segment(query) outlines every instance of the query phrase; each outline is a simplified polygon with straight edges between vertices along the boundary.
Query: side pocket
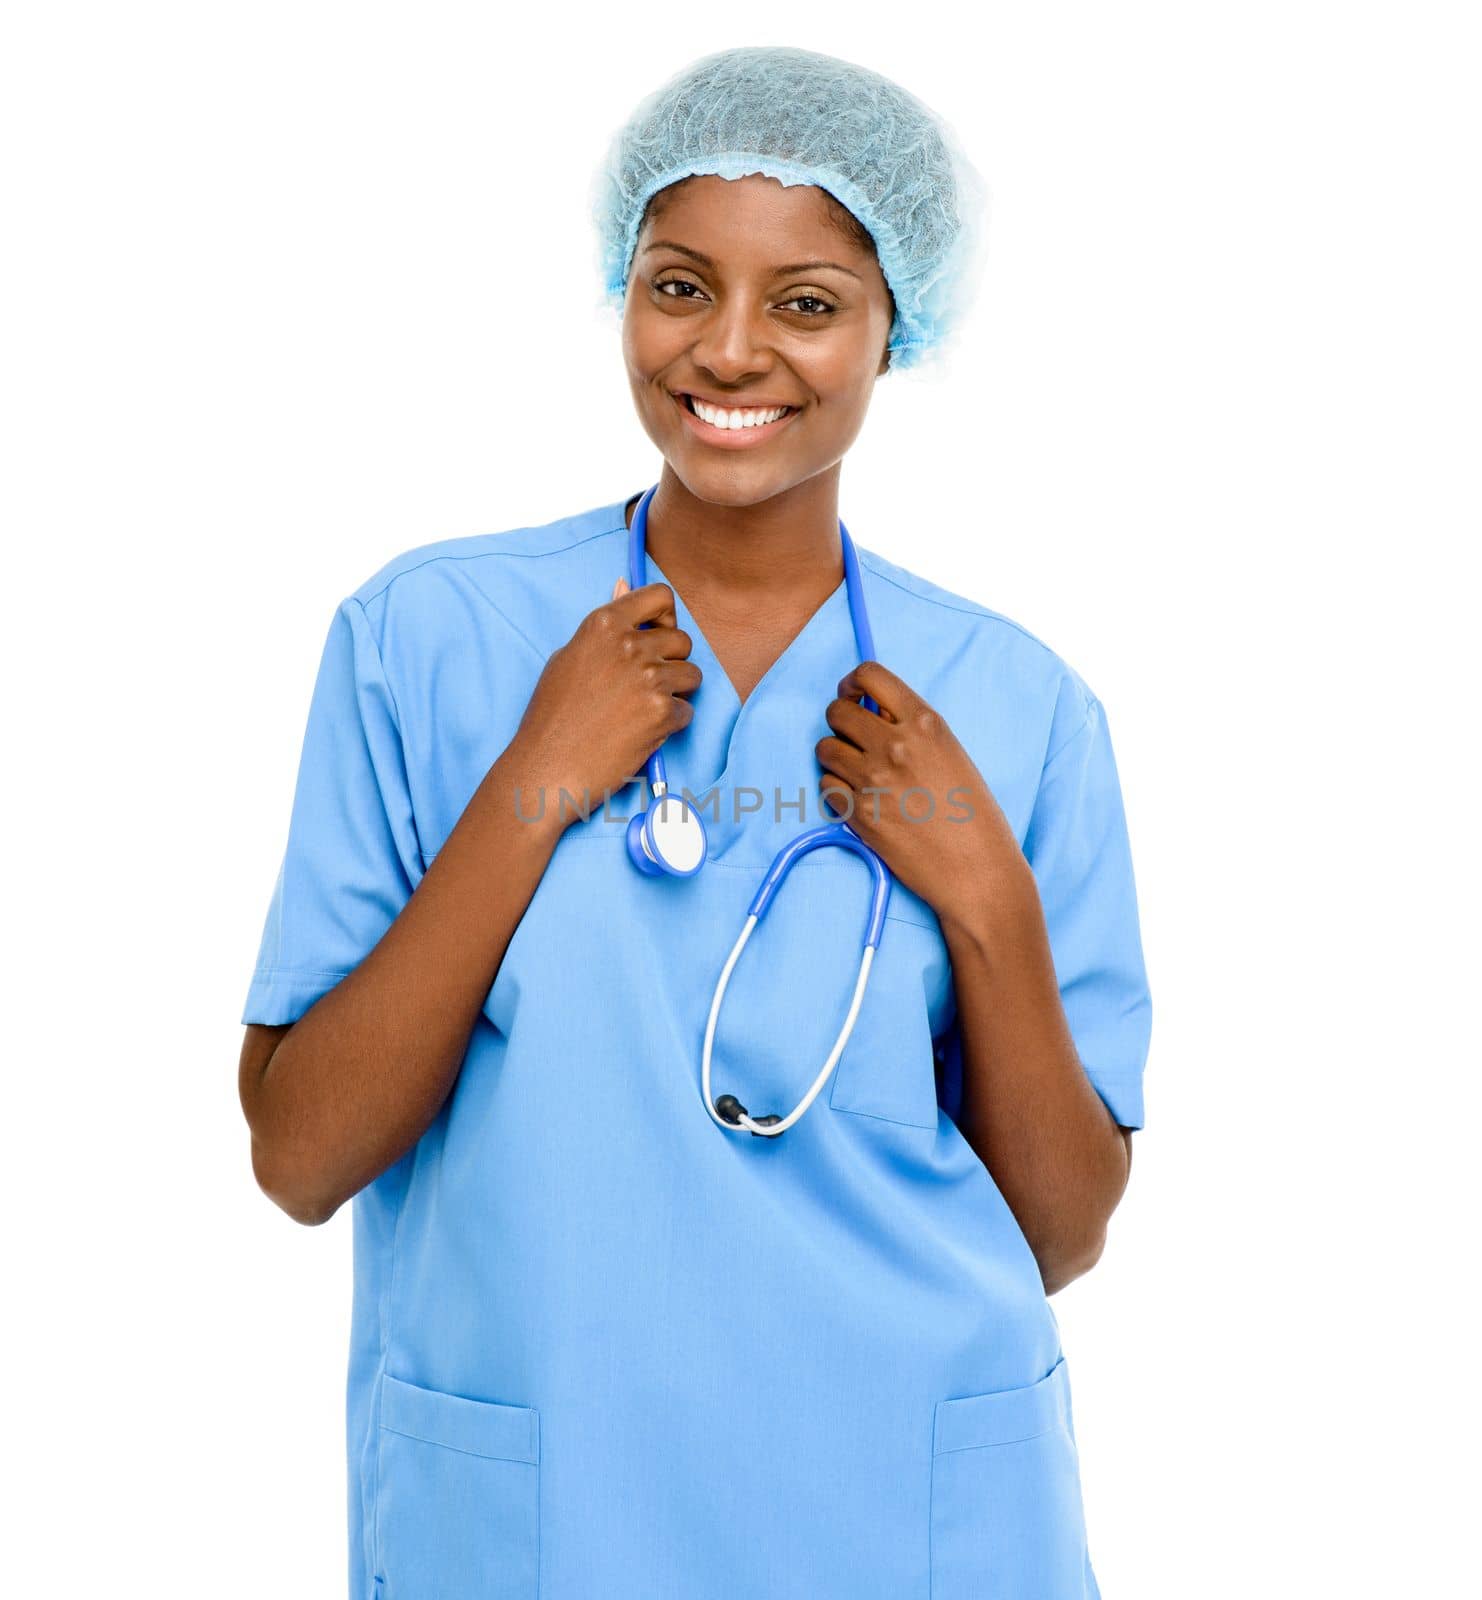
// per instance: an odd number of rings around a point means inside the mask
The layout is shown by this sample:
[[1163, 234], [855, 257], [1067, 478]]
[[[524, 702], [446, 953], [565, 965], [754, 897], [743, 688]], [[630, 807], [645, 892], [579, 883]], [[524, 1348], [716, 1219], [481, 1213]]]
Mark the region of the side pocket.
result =
[[1089, 1600], [1097, 1594], [1090, 1578], [1076, 1448], [1071, 1427], [1068, 1376], [1063, 1358], [1044, 1379], [1026, 1387], [943, 1400], [935, 1406], [930, 1509], [931, 1600]]
[[384, 1600], [442, 1600], [475, 1595], [493, 1600], [537, 1600], [539, 1559], [539, 1416], [534, 1408], [469, 1399], [405, 1382], [386, 1373], [381, 1379], [376, 1570]]

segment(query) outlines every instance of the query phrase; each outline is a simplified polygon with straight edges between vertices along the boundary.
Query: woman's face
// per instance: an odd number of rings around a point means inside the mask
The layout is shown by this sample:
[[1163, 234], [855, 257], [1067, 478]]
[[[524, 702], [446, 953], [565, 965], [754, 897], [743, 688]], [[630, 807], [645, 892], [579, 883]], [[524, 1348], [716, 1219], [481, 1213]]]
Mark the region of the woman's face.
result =
[[[714, 504], [748, 505], [776, 496], [838, 463], [862, 427], [877, 376], [884, 371], [893, 304], [874, 252], [845, 236], [822, 189], [751, 175], [733, 181], [706, 174], [691, 178], [656, 196], [640, 232], [627, 286], [622, 347], [639, 418], [673, 471], [697, 498]], [[790, 408], [779, 420], [755, 427], [722, 429], [690, 412], [686, 395], [730, 411]]]

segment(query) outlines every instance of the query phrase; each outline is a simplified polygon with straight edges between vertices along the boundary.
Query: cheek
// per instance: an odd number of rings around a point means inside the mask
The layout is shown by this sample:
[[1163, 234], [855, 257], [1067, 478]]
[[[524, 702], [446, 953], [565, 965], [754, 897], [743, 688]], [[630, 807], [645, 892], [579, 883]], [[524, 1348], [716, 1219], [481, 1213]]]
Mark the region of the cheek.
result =
[[822, 403], [819, 414], [827, 417], [827, 432], [831, 443], [837, 446], [846, 446], [856, 438], [862, 428], [868, 410], [874, 379], [873, 368], [853, 376], [852, 381], [841, 382], [827, 390], [818, 390]]
[[650, 352], [655, 342], [657, 320], [651, 307], [644, 301], [641, 286], [637, 289], [630, 289], [625, 300], [622, 327], [622, 345], [631, 370], [638, 372], [645, 372], [652, 369], [653, 359]]
[[674, 320], [646, 305], [630, 300], [624, 316], [622, 335], [623, 357], [633, 389], [648, 401], [663, 397], [655, 394], [656, 379], [684, 352], [684, 334]]
[[861, 422], [870, 402], [888, 335], [888, 322], [876, 328], [873, 316], [852, 319], [847, 329], [841, 327], [826, 347], [821, 342], [815, 352], [817, 359], [810, 363], [805, 375], [814, 391], [839, 418], [850, 418], [855, 428]]
[[630, 376], [636, 383], [643, 377], [646, 364], [640, 313], [635, 309], [631, 294], [625, 304], [621, 333], [621, 349]]

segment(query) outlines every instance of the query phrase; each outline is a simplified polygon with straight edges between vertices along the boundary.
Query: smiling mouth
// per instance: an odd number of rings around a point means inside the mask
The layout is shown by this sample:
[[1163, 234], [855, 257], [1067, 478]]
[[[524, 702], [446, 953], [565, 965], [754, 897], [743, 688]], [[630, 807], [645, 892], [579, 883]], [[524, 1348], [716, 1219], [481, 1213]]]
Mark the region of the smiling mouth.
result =
[[675, 393], [671, 396], [685, 416], [689, 429], [706, 442], [730, 448], [745, 447], [768, 438], [798, 414], [800, 408], [791, 406], [732, 408], [713, 407], [687, 393]]

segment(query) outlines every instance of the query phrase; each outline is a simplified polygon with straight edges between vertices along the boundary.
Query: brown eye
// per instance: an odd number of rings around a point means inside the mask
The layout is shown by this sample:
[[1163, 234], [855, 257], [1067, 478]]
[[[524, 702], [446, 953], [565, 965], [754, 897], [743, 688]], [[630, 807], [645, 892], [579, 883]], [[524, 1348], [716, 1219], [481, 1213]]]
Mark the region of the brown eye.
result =
[[783, 304], [788, 305], [799, 305], [805, 302], [810, 303], [820, 309], [814, 311], [805, 311], [804, 315], [811, 317], [819, 317], [832, 312], [835, 308], [820, 297], [810, 294], [802, 294]]

